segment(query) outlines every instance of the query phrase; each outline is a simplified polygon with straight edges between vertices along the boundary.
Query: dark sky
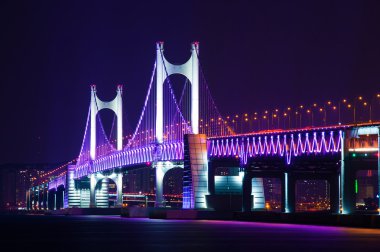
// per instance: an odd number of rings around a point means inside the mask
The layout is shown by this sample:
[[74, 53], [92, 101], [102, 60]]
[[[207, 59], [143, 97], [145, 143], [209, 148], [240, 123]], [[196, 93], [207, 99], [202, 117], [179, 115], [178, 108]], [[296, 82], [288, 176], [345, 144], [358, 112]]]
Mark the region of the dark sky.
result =
[[200, 40], [200, 58], [211, 92], [222, 114], [252, 112], [261, 109], [317, 102], [361, 95], [368, 96], [380, 91], [380, 1], [219, 1], [87, 1], [4, 1], [0, 1], [0, 44], [0, 102], [1, 108], [0, 163], [11, 162], [59, 162], [70, 160], [78, 155], [83, 136], [90, 97], [90, 84], [96, 83], [99, 97], [108, 100], [114, 97], [117, 84], [124, 84], [125, 114], [133, 128], [143, 103], [155, 57], [155, 41], [165, 41], [165, 56], [174, 63], [183, 63], [189, 56], [190, 42]]

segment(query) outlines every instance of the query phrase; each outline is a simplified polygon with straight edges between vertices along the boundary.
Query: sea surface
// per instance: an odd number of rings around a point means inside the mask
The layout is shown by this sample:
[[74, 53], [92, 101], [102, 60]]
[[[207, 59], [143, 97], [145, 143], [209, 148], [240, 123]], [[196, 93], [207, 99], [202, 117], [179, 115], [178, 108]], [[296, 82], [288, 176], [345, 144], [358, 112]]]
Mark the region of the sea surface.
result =
[[318, 251], [322, 252], [329, 251], [380, 251], [380, 229], [353, 228], [307, 225], [230, 221], [192, 220], [168, 220], [137, 218], [122, 218], [118, 216], [60, 216], [26, 215], [15, 216], [9, 215], [1, 215], [0, 220], [1, 231], [0, 240], [1, 247], [8, 249], [0, 251], [81, 251], [85, 252], [100, 251], [216, 251], [224, 252], [253, 251], [295, 251]]

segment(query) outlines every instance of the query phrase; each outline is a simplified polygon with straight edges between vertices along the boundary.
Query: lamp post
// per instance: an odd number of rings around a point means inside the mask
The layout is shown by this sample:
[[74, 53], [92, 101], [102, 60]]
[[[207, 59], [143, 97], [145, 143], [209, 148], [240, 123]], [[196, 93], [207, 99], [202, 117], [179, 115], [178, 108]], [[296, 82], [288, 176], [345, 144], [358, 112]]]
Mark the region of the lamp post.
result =
[[373, 102], [375, 99], [379, 99], [380, 98], [380, 94], [379, 93], [375, 95], [377, 96], [372, 97], [372, 98], [369, 104], [369, 122], [372, 122], [372, 108]]
[[263, 119], [266, 119], [267, 121], [267, 128], [269, 131], [269, 123], [268, 110], [265, 110], [264, 113]]
[[[325, 112], [324, 116], [325, 118], [324, 117], [325, 123], [325, 127], [327, 123], [327, 111], [326, 104], [324, 104], [324, 108]], [[329, 102], [328, 100], [327, 105], [329, 108], [332, 104], [332, 102], [330, 101]]]
[[299, 106], [300, 110], [299, 114], [300, 116], [300, 121], [299, 119], [300, 123], [300, 128], [302, 128], [302, 113], [304, 106], [302, 105]]
[[[336, 108], [338, 107], [334, 106], [332, 108], [334, 111], [338, 109]], [[338, 122], [340, 126], [340, 122], [338, 120]]]
[[[363, 103], [364, 108], [365, 107], [367, 107], [368, 106], [370, 111], [370, 108], [371, 110], [370, 105], [368, 105], [369, 104], [365, 101]], [[369, 118], [369, 123], [371, 121]]]
[[347, 104], [347, 100], [345, 99], [341, 100], [340, 100], [338, 104], [338, 124], [341, 125], [341, 102], [345, 104], [346, 102]]
[[311, 125], [312, 127], [314, 123], [313, 122], [313, 113], [312, 109], [308, 109], [307, 112], [309, 114], [311, 114]]
[[350, 109], [351, 109], [352, 105], [351, 104], [347, 104], [347, 108]]
[[356, 104], [358, 100], [361, 101], [362, 101], [363, 97], [361, 96], [359, 96], [357, 100], [356, 98], [354, 101], [353, 114], [354, 120], [354, 124], [356, 124]]
[[276, 110], [272, 110], [271, 113], [271, 127], [273, 130], [274, 126], [274, 118], [278, 117], [277, 116], [276, 114], [278, 111], [278, 109], [274, 109]]
[[323, 112], [322, 113], [324, 112], [323, 119], [324, 126], [326, 126], [326, 111], [325, 107], [323, 108], [319, 108], [319, 112]]
[[257, 127], [259, 128], [257, 128], [259, 132], [260, 128], [260, 120], [257, 119], [259, 118], [255, 115], [253, 118], [254, 122], [257, 121], [258, 123]]
[[264, 114], [263, 119], [266, 119], [267, 121], [267, 130], [269, 130], [269, 118], [265, 115]]
[[287, 107], [287, 112], [289, 116], [288, 115], [289, 125], [289, 130], [291, 127], [291, 107]]

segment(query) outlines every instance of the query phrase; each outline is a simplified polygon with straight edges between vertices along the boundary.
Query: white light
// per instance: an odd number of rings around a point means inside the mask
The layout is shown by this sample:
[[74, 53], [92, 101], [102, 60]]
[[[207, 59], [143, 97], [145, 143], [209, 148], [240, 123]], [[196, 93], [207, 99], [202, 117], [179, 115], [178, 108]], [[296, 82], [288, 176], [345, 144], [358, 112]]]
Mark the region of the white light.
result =
[[373, 148], [367, 147], [369, 148], [351, 148], [350, 147], [349, 152], [377, 152], [378, 150], [378, 148]]
[[379, 131], [378, 127], [362, 127], [358, 129], [358, 135], [363, 135], [374, 134], [378, 134], [379, 132]]

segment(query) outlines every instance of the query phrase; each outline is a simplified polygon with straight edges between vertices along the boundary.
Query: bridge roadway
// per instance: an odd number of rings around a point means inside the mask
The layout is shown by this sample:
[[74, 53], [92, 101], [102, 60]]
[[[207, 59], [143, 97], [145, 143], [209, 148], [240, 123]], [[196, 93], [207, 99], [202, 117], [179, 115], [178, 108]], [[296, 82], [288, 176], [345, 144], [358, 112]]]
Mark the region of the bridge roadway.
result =
[[[117, 152], [81, 166], [70, 166], [66, 175], [57, 178], [30, 191], [28, 197], [29, 207], [36, 206], [40, 208], [50, 209], [57, 208], [56, 203], [57, 198], [53, 194], [55, 205], [49, 197], [49, 191], [59, 191], [63, 187], [65, 196], [60, 196], [61, 207], [84, 206], [83, 201], [89, 202], [89, 207], [95, 207], [95, 201], [101, 200], [95, 198], [95, 187], [97, 183], [105, 178], [114, 180], [118, 189], [118, 202], [121, 203], [122, 173], [118, 173], [119, 168], [142, 164], [156, 169], [156, 206], [161, 206], [163, 201], [162, 190], [162, 181], [166, 172], [175, 167], [185, 168], [184, 175], [191, 179], [184, 183], [184, 206], [186, 201], [186, 192], [192, 200], [185, 208], [203, 208], [210, 207], [217, 208], [218, 197], [215, 188], [224, 186], [220, 179], [215, 177], [215, 169], [222, 167], [239, 168], [239, 176], [234, 176], [240, 195], [236, 199], [243, 202], [241, 208], [245, 211], [263, 208], [264, 195], [262, 181], [262, 177], [278, 177], [282, 183], [282, 212], [295, 212], [295, 183], [297, 179], [326, 179], [330, 185], [331, 211], [335, 213], [352, 213], [355, 209], [354, 181], [356, 172], [361, 169], [379, 170], [379, 122], [370, 124], [350, 125], [292, 130], [277, 130], [239, 135], [209, 138], [203, 144], [195, 143], [173, 143]], [[199, 163], [192, 162], [191, 151], [197, 148], [204, 151], [203, 169], [195, 170]], [[90, 195], [84, 195], [82, 190], [77, 188], [77, 181], [89, 179], [90, 183]], [[358, 163], [353, 157], [365, 152], [365, 162]], [[194, 206], [194, 201], [197, 197], [202, 199], [198, 206]], [[203, 180], [195, 181], [199, 175], [204, 176]], [[202, 193], [194, 196], [189, 194], [198, 194], [200, 189]], [[109, 170], [115, 171], [109, 174]]]

